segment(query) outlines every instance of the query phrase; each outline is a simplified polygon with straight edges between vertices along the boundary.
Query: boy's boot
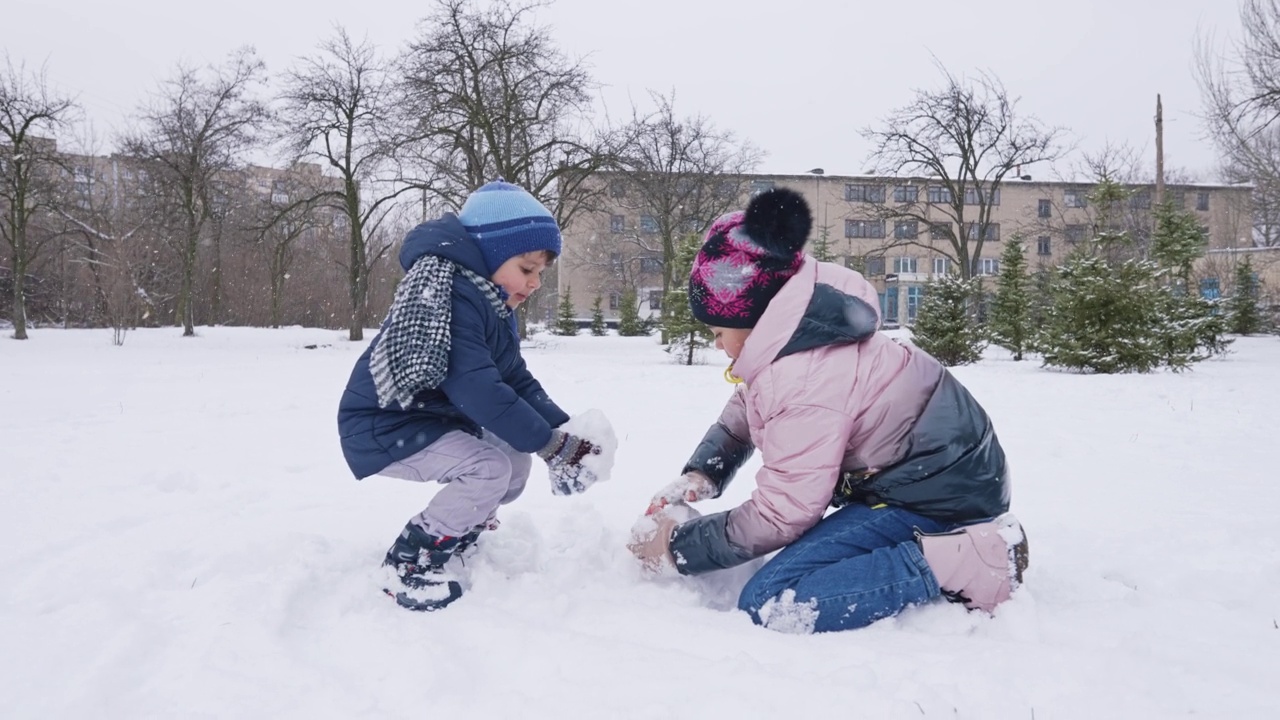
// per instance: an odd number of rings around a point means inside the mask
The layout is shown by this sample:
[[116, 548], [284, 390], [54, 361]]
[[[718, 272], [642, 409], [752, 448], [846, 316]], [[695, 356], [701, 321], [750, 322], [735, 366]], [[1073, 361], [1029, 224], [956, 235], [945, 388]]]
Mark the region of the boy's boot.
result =
[[387, 583], [384, 591], [402, 606], [411, 610], [426, 611], [441, 609], [461, 597], [463, 590], [455, 576], [444, 567], [460, 546], [460, 538], [433, 536], [410, 521], [385, 555], [384, 566], [394, 572], [395, 580]]
[[1029, 558], [1026, 536], [1016, 518], [1009, 513], [994, 520], [960, 528], [950, 532], [934, 534], [916, 533], [917, 540], [926, 561], [936, 578], [944, 596], [952, 602], [961, 602], [969, 609], [977, 608], [990, 612], [1000, 603], [1009, 598], [1021, 583]]

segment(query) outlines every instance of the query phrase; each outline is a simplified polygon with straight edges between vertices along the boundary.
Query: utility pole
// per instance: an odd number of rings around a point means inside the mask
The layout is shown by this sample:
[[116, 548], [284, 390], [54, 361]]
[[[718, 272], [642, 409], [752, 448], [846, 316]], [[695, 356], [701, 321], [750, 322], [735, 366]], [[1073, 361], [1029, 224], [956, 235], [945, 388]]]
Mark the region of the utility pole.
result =
[[1155, 206], [1157, 207], [1164, 201], [1164, 165], [1163, 142], [1163, 123], [1161, 95], [1157, 94], [1155, 122], [1156, 136], [1156, 169]]

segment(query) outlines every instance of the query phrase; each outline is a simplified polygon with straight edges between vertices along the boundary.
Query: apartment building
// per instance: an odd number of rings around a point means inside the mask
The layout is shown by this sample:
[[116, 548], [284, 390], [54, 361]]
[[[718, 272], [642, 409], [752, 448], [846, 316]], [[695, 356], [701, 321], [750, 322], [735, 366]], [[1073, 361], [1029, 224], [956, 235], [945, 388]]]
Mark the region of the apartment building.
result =
[[[997, 275], [1004, 244], [1016, 236], [1025, 242], [1029, 267], [1053, 266], [1102, 227], [1127, 230], [1141, 241], [1150, 232], [1154, 190], [1153, 186], [1126, 186], [1127, 199], [1106, 209], [1092, 206], [1093, 184], [1037, 181], [1025, 176], [1007, 180], [988, 197], [978, 186], [965, 189], [963, 227], [959, 227], [948, 189], [940, 180], [922, 177], [832, 176], [814, 173], [797, 175], [757, 175], [736, 179], [737, 208], [743, 207], [751, 195], [776, 187], [787, 187], [804, 195], [815, 217], [808, 251], [822, 244], [831, 260], [859, 269], [877, 288], [886, 325], [913, 323], [928, 282], [953, 271], [950, 236], [968, 237], [971, 255], [982, 241], [975, 268], [979, 275]], [[572, 286], [574, 306], [580, 316], [588, 316], [595, 294], [603, 296], [611, 316], [616, 313], [621, 294], [628, 285], [637, 289], [643, 315], [660, 311], [662, 259], [657, 236], [664, 223], [658, 218], [636, 212], [634, 203], [619, 202], [619, 192], [608, 192], [597, 210], [579, 214], [564, 231], [566, 252], [559, 272], [559, 287]], [[1211, 250], [1252, 247], [1250, 185], [1166, 185], [1165, 194], [1174, 204], [1192, 211], [1207, 231]], [[683, 230], [703, 232], [713, 218], [681, 218]], [[603, 174], [598, 182], [625, 183], [625, 176]], [[1206, 295], [1214, 288], [1212, 275], [1201, 278]], [[977, 223], [983, 205], [990, 211], [985, 225]], [[906, 211], [915, 217], [892, 217]]]

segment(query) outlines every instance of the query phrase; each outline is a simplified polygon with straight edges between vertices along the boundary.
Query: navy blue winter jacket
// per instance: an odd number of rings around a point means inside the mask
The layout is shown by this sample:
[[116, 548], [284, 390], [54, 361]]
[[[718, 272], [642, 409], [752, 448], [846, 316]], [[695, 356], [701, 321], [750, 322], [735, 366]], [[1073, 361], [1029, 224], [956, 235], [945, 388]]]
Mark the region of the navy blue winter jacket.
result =
[[[478, 287], [462, 276], [455, 273], [452, 290], [451, 343], [446, 378], [438, 388], [419, 393], [409, 409], [401, 409], [398, 403], [380, 409], [368, 361], [379, 338], [374, 339], [355, 365], [338, 408], [338, 423], [343, 453], [352, 472], [358, 479], [379, 473], [389, 465], [413, 455], [453, 429], [479, 436], [485, 428], [520, 452], [535, 452], [548, 443], [552, 429], [568, 421], [568, 417], [550, 398], [528, 370], [521, 356], [514, 318], [501, 319]], [[420, 225], [407, 234], [399, 257], [406, 271], [420, 258], [429, 254], [444, 257], [487, 278], [488, 274], [480, 249], [452, 213]]]

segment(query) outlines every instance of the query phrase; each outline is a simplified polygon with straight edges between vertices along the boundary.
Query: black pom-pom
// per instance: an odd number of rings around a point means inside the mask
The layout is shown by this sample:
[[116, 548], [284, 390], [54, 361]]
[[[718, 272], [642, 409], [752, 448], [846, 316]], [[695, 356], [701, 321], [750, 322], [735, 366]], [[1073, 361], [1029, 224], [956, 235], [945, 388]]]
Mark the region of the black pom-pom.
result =
[[798, 192], [785, 188], [776, 188], [759, 194], [750, 201], [744, 213], [743, 229], [754, 242], [773, 254], [784, 257], [797, 255], [802, 251], [812, 227], [812, 216], [806, 201]]

